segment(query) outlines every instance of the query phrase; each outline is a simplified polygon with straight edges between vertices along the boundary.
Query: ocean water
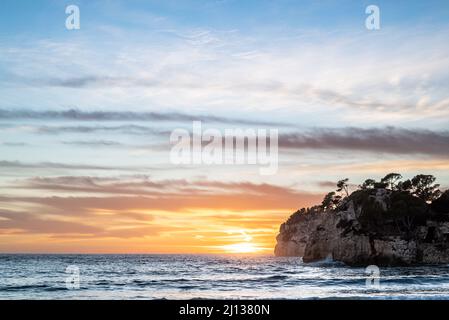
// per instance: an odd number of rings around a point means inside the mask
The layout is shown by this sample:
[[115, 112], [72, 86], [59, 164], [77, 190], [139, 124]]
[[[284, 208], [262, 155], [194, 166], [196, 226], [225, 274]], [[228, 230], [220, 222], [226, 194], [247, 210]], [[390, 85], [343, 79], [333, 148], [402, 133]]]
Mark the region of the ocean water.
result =
[[[0, 299], [330, 299], [449, 299], [449, 266], [434, 266], [399, 268], [381, 268], [379, 287], [367, 286], [365, 268], [352, 268], [341, 264], [327, 261], [305, 265], [300, 258], [278, 258], [270, 256], [255, 257], [202, 255], [10, 255], [2, 254], [0, 258]], [[77, 287], [76, 275], [79, 270], [79, 289], [72, 289]]]

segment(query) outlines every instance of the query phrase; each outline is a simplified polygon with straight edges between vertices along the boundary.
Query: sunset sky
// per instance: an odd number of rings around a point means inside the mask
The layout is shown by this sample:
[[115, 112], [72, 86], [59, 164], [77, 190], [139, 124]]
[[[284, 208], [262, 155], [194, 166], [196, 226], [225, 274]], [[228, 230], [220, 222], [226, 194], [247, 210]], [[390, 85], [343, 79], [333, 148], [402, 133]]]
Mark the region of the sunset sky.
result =
[[[406, 178], [422, 173], [435, 175], [444, 190], [449, 187], [449, 1], [263, 1], [212, 0], [168, 1], [108, 0], [100, 1], [2, 0], [0, 4], [0, 252], [141, 253], [272, 253], [279, 225], [299, 208], [319, 203], [337, 180], [348, 177], [353, 188], [368, 178], [378, 179], [390, 172], [399, 172]], [[263, 176], [256, 165], [175, 165], [170, 162], [170, 133], [177, 128], [192, 129], [192, 120], [202, 121], [204, 127], [222, 130], [229, 128], [279, 129], [279, 169], [276, 175]], [[366, 8], [371, 3], [380, 7], [381, 30], [365, 29]], [[67, 30], [65, 7], [72, 4], [80, 6], [81, 30]]]

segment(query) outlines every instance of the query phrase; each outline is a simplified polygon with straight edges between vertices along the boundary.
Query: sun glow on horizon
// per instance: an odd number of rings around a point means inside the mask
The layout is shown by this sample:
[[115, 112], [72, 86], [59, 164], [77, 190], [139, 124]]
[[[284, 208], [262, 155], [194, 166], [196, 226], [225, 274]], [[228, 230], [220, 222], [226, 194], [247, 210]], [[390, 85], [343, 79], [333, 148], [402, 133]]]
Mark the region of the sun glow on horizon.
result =
[[248, 242], [243, 242], [245, 243], [239, 243], [227, 245], [222, 246], [221, 248], [228, 253], [257, 253], [263, 250], [263, 248], [261, 248], [252, 243]]

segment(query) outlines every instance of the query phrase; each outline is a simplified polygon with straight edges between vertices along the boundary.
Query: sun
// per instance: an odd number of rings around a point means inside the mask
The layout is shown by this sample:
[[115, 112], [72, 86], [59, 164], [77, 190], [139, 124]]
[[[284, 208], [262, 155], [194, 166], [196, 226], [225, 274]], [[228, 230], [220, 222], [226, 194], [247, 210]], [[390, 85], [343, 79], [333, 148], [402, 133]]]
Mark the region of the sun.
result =
[[249, 242], [245, 242], [243, 243], [239, 243], [228, 245], [226, 245], [222, 246], [223, 250], [227, 252], [228, 253], [255, 253], [261, 250], [263, 250], [262, 249]]

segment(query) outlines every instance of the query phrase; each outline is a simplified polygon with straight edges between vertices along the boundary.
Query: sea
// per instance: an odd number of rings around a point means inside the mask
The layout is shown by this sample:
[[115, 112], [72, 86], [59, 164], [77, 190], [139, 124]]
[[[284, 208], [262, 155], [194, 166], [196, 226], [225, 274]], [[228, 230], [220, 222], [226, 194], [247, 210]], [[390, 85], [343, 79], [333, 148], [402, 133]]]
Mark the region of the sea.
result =
[[211, 255], [98, 255], [0, 254], [0, 299], [96, 299], [100, 300], [111, 299], [223, 299], [227, 300], [236, 299], [449, 299], [449, 266], [390, 267], [386, 268], [354, 268], [328, 260], [315, 263], [303, 263], [301, 258], [283, 258], [271, 256]]

